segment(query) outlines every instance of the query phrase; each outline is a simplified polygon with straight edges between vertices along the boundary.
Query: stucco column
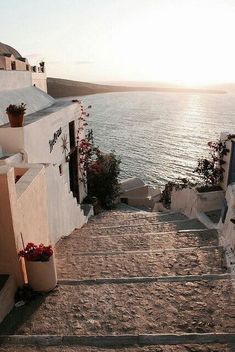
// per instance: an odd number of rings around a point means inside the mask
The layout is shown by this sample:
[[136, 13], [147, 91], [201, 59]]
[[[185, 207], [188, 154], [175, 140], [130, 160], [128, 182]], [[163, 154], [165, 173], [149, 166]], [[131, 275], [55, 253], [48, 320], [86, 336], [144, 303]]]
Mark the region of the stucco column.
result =
[[23, 281], [21, 274], [20, 269], [15, 240], [15, 235], [17, 232], [17, 219], [16, 198], [15, 181], [14, 168], [9, 166], [1, 166], [0, 169], [0, 236], [0, 273], [8, 274], [12, 274], [15, 278], [18, 285], [22, 285]]

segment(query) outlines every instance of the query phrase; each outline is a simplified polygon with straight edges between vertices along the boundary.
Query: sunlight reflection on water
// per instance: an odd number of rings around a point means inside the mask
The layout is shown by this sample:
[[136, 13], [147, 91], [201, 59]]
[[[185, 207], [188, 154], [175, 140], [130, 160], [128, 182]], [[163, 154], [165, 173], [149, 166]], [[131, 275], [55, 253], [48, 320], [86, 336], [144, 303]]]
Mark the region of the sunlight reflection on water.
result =
[[207, 156], [207, 142], [218, 138], [221, 131], [232, 131], [235, 119], [235, 94], [202, 94], [180, 93], [134, 92], [127, 92], [123, 93], [114, 93], [100, 94], [81, 97], [85, 107], [91, 104], [92, 108], [88, 119], [89, 127], [93, 129], [96, 143], [105, 151], [115, 150], [122, 160], [121, 169], [122, 167], [121, 178], [136, 176], [151, 184], [163, 185], [169, 180], [173, 180], [178, 177], [192, 177], [198, 158], [202, 156]]

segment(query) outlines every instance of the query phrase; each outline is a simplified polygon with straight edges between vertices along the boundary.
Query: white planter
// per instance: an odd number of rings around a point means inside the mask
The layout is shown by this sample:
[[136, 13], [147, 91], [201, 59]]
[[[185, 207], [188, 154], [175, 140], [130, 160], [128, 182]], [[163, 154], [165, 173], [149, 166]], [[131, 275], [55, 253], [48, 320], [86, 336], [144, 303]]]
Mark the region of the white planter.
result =
[[46, 292], [50, 291], [55, 288], [55, 287], [57, 283], [57, 277], [54, 258], [54, 255], [52, 255], [49, 260], [50, 261], [45, 262], [37, 261], [25, 261], [28, 280], [29, 285], [36, 291]]

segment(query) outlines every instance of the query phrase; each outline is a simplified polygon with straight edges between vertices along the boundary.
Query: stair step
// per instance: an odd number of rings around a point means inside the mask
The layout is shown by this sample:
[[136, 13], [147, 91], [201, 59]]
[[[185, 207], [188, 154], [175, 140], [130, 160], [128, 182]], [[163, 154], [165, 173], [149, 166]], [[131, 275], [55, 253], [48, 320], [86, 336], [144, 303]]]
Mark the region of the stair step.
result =
[[65, 239], [63, 239], [57, 243], [57, 252], [62, 254], [76, 249], [78, 253], [80, 251], [87, 252], [119, 250], [117, 251], [143, 250], [160, 250], [170, 248], [174, 248], [176, 249], [188, 247], [214, 246], [218, 245], [218, 234], [216, 230], [209, 230], [205, 229], [201, 231], [192, 231], [188, 232], [182, 231], [177, 232], [149, 233], [141, 234], [137, 233], [133, 234], [128, 233], [124, 234], [107, 236], [107, 235], [88, 235], [85, 233], [81, 234], [76, 229], [70, 236]]
[[[14, 336], [15, 335], [5, 336], [0, 336], [0, 343], [7, 341], [8, 345], [4, 351], [12, 352], [16, 350], [12, 348], [12, 344], [17, 346], [17, 352], [41, 351], [41, 347], [44, 347], [44, 351], [50, 352], [51, 351], [55, 352], [55, 347], [48, 347], [51, 346], [63, 347], [63, 352], [82, 351], [80, 352], [100, 352], [102, 347], [102, 352], [115, 351], [109, 347], [114, 348], [116, 352], [178, 352], [198, 351], [203, 352], [233, 352], [232, 348], [235, 347], [235, 334], [223, 332], [225, 333], [193, 334], [156, 334], [122, 335], [115, 336], [113, 335], [94, 335], [90, 336], [68, 335], [30, 335], [26, 336], [22, 335]], [[84, 348], [84, 346], [89, 346], [89, 349]], [[77, 346], [73, 348], [71, 351], [71, 346]], [[173, 349], [173, 345], [178, 349]], [[83, 346], [81, 350], [79, 347]], [[196, 350], [197, 347], [201, 349]]]
[[131, 233], [143, 233], [141, 234], [152, 232], [168, 232], [182, 230], [194, 230], [199, 229], [199, 230], [207, 228], [201, 223], [197, 220], [177, 220], [179, 221], [160, 222], [152, 223], [147, 225], [143, 225], [139, 224], [138, 225], [132, 224], [133, 225], [128, 225], [100, 227], [101, 226], [95, 227], [89, 227], [89, 225], [85, 225], [82, 229], [80, 229], [79, 233], [84, 234], [88, 236], [93, 235], [113, 235]]
[[137, 219], [133, 219], [119, 220], [110, 222], [110, 221], [94, 223], [90, 222], [87, 227], [92, 228], [99, 228], [97, 227], [104, 228], [110, 227], [129, 226], [144, 225], [160, 223], [165, 222], [170, 222], [184, 220], [189, 220], [184, 215], [180, 216], [178, 214], [174, 216], [172, 216], [168, 215], [163, 218], [161, 217], [149, 217]]
[[79, 280], [75, 279], [59, 279], [58, 282], [59, 285], [77, 286], [82, 285], [93, 285], [112, 284], [116, 284], [149, 283], [155, 282], [162, 283], [166, 283], [173, 282], [171, 283], [180, 282], [208, 281], [219, 280], [231, 280], [231, 274], [227, 273], [221, 274], [213, 274], [195, 275], [169, 276], [135, 277], [108, 278], [83, 279]]
[[87, 335], [117, 335], [128, 334], [132, 335], [147, 334], [184, 334], [197, 334], [234, 333], [234, 310], [232, 288], [230, 280], [222, 280], [183, 282], [174, 282], [124, 283], [95, 285], [78, 285], [74, 286], [62, 285], [51, 293], [22, 307], [16, 308], [10, 313], [1, 326], [1, 335], [8, 335], [12, 333], [16, 335]]
[[188, 219], [184, 214], [180, 213], [174, 213], [176, 212], [172, 213], [167, 213], [155, 215], [155, 213], [150, 213], [150, 215], [146, 215], [142, 214], [137, 216], [125, 216], [123, 217], [122, 215], [114, 217], [110, 217], [110, 216], [102, 218], [99, 221], [96, 217], [90, 220], [89, 225], [92, 226], [105, 226], [105, 224], [107, 224], [112, 223], [113, 225], [117, 224], [121, 225], [122, 224], [124, 225], [128, 223], [138, 222], [139, 223], [144, 222], [148, 222], [146, 223], [152, 222], [176, 220], [184, 220]]
[[190, 252], [199, 250], [204, 251], [208, 251], [213, 250], [211, 251], [218, 250], [223, 251], [223, 247], [221, 246], [216, 245], [214, 246], [200, 246], [194, 247], [174, 248], [164, 248], [160, 250], [155, 249], [143, 250], [131, 250], [121, 251], [123, 250], [117, 251], [119, 250], [113, 251], [115, 250], [109, 251], [95, 251], [89, 252], [85, 251], [85, 252], [75, 250], [73, 253], [74, 256], [108, 256], [136, 254], [138, 255], [151, 254], [149, 255], [156, 254], [163, 254], [167, 252], [175, 252], [179, 253]]
[[167, 215], [176, 214], [180, 214], [180, 212], [176, 211], [153, 212], [141, 211], [135, 211], [127, 212], [111, 210], [112, 211], [105, 211], [100, 213], [93, 218], [93, 221], [97, 221], [98, 222], [107, 220], [111, 218], [115, 221], [116, 220], [119, 218], [128, 219], [137, 218], [135, 219], [146, 217], [154, 217]]
[[125, 252], [116, 254], [108, 255], [104, 253], [97, 255], [79, 255], [75, 249], [68, 252], [57, 252], [57, 270], [59, 277], [63, 278], [80, 279], [85, 279], [100, 277], [127, 277], [132, 276], [136, 277], [141, 276], [177, 275], [207, 274], [215, 274], [225, 272], [224, 263], [224, 252], [220, 249], [214, 248], [207, 251], [197, 248], [192, 248], [187, 251], [167, 251], [153, 252], [149, 251], [145, 252], [139, 251], [132, 253]]
[[[54, 291], [44, 295], [24, 306], [13, 309], [0, 326], [0, 352], [37, 352], [41, 351], [50, 352], [101, 352], [126, 352], [233, 352], [235, 345], [234, 320], [235, 314], [235, 304], [231, 276], [224, 268], [224, 250], [218, 244], [218, 233], [214, 230], [209, 230], [197, 220], [189, 220], [183, 215], [176, 212], [154, 213], [139, 211], [123, 206], [124, 211], [106, 212], [99, 215], [81, 229], [77, 229], [69, 236], [60, 240], [56, 247], [57, 268], [59, 279], [59, 285]], [[78, 211], [78, 217], [82, 216], [82, 211]]]
[[[194, 224], [202, 226], [201, 222], [200, 222], [197, 220], [182, 219], [174, 220], [171, 217], [170, 220], [152, 221], [154, 222], [149, 223], [149, 225], [155, 226], [153, 225], [170, 224], [184, 224], [189, 225]], [[104, 230], [108, 229], [125, 228], [129, 228], [142, 226], [146, 227], [146, 224], [140, 223], [132, 223], [130, 224], [116, 224], [108, 226], [89, 226], [89, 224], [86, 225], [86, 230], [89, 229], [100, 229]]]

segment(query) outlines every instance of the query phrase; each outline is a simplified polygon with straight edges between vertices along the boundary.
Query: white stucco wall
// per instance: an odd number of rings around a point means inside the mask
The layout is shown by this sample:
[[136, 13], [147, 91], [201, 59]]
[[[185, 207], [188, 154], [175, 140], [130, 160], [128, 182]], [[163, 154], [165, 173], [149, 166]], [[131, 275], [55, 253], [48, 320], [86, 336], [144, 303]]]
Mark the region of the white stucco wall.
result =
[[[232, 141], [235, 141], [235, 138], [231, 138], [233, 139], [226, 141], [226, 146], [229, 151], [228, 151], [227, 155], [224, 156], [223, 159], [226, 162], [222, 166], [225, 171], [224, 170], [223, 180], [222, 185], [221, 183], [222, 188], [226, 191], [228, 183], [229, 172], [230, 166], [230, 161], [232, 154]], [[226, 140], [228, 135], [231, 134], [228, 132], [223, 132], [220, 137], [222, 140]]]
[[0, 143], [2, 150], [8, 154], [13, 154], [21, 152], [22, 149], [23, 151], [24, 145], [24, 132], [22, 128], [6, 128], [2, 127], [1, 129], [0, 127]]
[[39, 72], [41, 73], [36, 72], [32, 72], [32, 85], [34, 85], [38, 88], [46, 92], [47, 92], [47, 80], [46, 73]]
[[[21, 232], [26, 245], [29, 242], [49, 244], [49, 235], [46, 182], [45, 169], [42, 165], [35, 165], [31, 168], [28, 164], [22, 166], [18, 166], [18, 170], [11, 166], [0, 166], [0, 186], [1, 190], [0, 195], [0, 272], [13, 275], [17, 283], [21, 286], [23, 279], [20, 270], [18, 251], [22, 249]], [[23, 175], [17, 183], [15, 183], [15, 174], [21, 174]]]
[[231, 247], [235, 252], [235, 224], [234, 224], [229, 220], [231, 219], [235, 219], [235, 185], [229, 185], [226, 194], [226, 199], [228, 207], [228, 209], [224, 224], [220, 223], [220, 227], [222, 230], [222, 234], [221, 241], [223, 246], [226, 247]]
[[0, 91], [5, 90], [13, 90], [27, 87], [32, 86], [32, 76], [31, 72], [27, 71], [18, 71], [12, 70], [14, 71], [8, 70], [0, 70]]
[[[70, 190], [69, 173], [69, 164], [66, 158], [70, 151], [69, 123], [75, 120], [75, 143], [76, 141], [76, 132], [78, 128], [80, 112], [80, 104], [67, 102], [66, 104], [53, 105], [47, 109], [28, 117], [28, 122], [21, 128], [14, 128], [3, 126], [0, 129], [0, 143], [5, 151], [9, 153], [22, 153], [23, 162], [33, 164], [42, 163], [47, 165], [46, 172], [46, 180], [47, 188], [49, 229], [51, 242], [54, 244], [62, 236], [67, 235], [72, 232], [75, 227], [81, 227], [86, 221], [84, 214]], [[79, 187], [80, 201], [81, 203], [85, 195], [84, 185], [80, 182]], [[53, 139], [54, 135], [59, 130], [61, 135], [56, 136], [52, 150], [50, 147], [49, 141]], [[63, 139], [67, 140], [67, 151], [63, 147]], [[62, 171], [62, 175], [60, 175], [59, 166], [61, 166]]]
[[[65, 154], [64, 150], [62, 146], [63, 142], [63, 138], [66, 138], [68, 151], [67, 149], [66, 155], [70, 150], [69, 141], [69, 122], [75, 120], [76, 122], [79, 116], [79, 112], [75, 105], [73, 104], [60, 109], [53, 112], [48, 116], [43, 117], [40, 119], [23, 127], [24, 133], [24, 148], [28, 156], [28, 162], [33, 163], [37, 162], [50, 163], [55, 163], [59, 164], [59, 165], [65, 161]], [[49, 141], [53, 139], [54, 135], [61, 127], [62, 132], [56, 141], [51, 152], [50, 151], [50, 146]]]
[[[41, 163], [62, 165], [63, 173], [67, 181], [69, 178], [69, 171], [66, 157], [70, 151], [69, 128], [69, 124], [71, 121], [75, 121], [75, 137], [77, 132], [79, 122], [80, 110], [80, 104], [67, 102], [66, 104], [61, 103], [52, 106], [47, 109], [28, 116], [28, 122], [21, 128], [12, 128], [8, 126], [4, 126], [0, 127], [0, 144], [5, 153], [18, 153], [20, 152], [24, 154], [24, 161], [30, 163]], [[56, 138], [52, 151], [50, 147], [49, 141], [53, 140], [54, 135], [57, 131], [61, 131], [60, 135]], [[82, 200], [85, 195], [84, 185], [80, 184], [80, 199]], [[67, 143], [67, 151], [63, 147], [64, 139]]]
[[77, 202], [69, 188], [69, 184], [67, 184], [65, 175], [60, 176], [58, 166], [48, 165], [46, 168], [47, 188], [48, 206], [48, 212], [50, 235], [50, 241], [54, 244], [63, 236], [69, 235], [74, 229], [82, 227], [87, 220], [83, 213], [80, 206]]
[[[23, 236], [25, 244], [29, 242], [33, 242], [37, 244], [43, 243], [46, 245], [50, 244], [49, 233], [48, 211], [47, 204], [47, 186], [45, 174], [45, 168], [41, 165], [31, 167], [27, 164], [28, 170], [24, 167], [15, 169], [15, 174], [17, 174], [23, 169], [24, 174], [15, 185], [16, 191], [16, 205], [18, 217], [17, 222], [18, 230]], [[16, 234], [16, 246], [18, 250], [22, 248], [22, 242], [18, 232]]]
[[15, 205], [16, 196], [14, 177], [14, 168], [7, 166], [1, 166], [0, 169], [0, 229], [0, 273], [5, 274], [12, 274], [16, 282], [21, 283], [22, 277], [19, 269], [19, 265], [16, 246], [15, 239], [15, 232], [17, 229], [15, 222], [13, 218], [12, 209], [15, 215], [15, 206], [12, 207], [12, 200]]

